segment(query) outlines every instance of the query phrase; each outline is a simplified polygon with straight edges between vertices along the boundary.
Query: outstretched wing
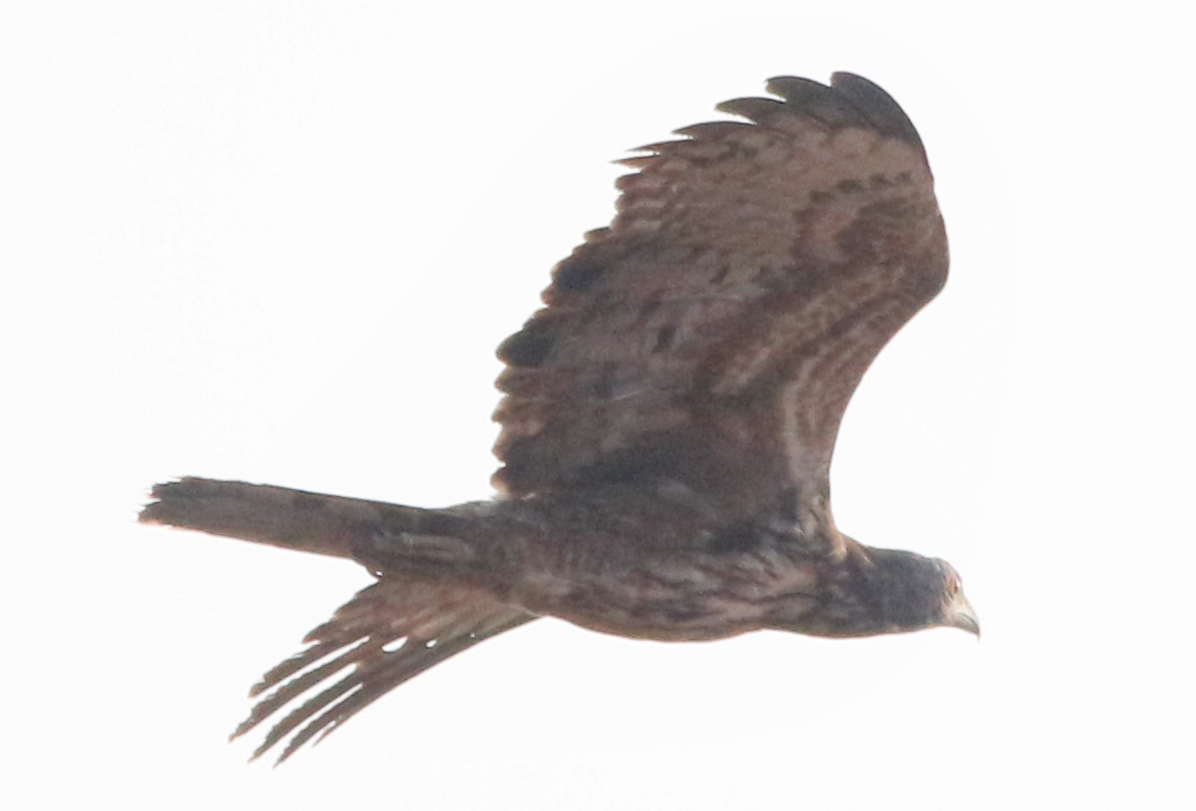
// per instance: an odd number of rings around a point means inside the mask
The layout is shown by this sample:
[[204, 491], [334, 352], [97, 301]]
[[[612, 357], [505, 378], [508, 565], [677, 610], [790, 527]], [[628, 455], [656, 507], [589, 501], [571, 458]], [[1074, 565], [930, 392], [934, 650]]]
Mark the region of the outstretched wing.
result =
[[620, 179], [619, 211], [610, 227], [587, 233], [586, 242], [556, 267], [541, 310], [498, 349], [508, 366], [497, 382], [505, 396], [495, 415], [503, 428], [495, 450], [504, 465], [495, 475], [495, 486], [515, 497], [567, 487], [647, 476], [675, 479], [751, 512], [825, 479], [843, 410], [865, 369], [892, 335], [943, 287], [948, 265], [946, 239], [922, 142], [901, 108], [881, 89], [856, 75], [834, 74], [830, 87], [799, 78], [773, 78], [767, 89], [781, 98], [739, 98], [718, 108], [750, 121], [700, 124], [677, 131], [686, 138], [642, 148], [650, 154], [624, 161], [639, 171]]
[[255, 759], [295, 731], [279, 759], [280, 763], [319, 733], [321, 738], [385, 693], [440, 662], [484, 640], [536, 618], [500, 602], [486, 592], [460, 586], [414, 582], [388, 577], [360, 592], [329, 621], [313, 630], [304, 641], [312, 645], [270, 670], [251, 691], [251, 696], [266, 694], [232, 736], [245, 734], [310, 690], [327, 684], [322, 690], [293, 708], [276, 723], [254, 754]]

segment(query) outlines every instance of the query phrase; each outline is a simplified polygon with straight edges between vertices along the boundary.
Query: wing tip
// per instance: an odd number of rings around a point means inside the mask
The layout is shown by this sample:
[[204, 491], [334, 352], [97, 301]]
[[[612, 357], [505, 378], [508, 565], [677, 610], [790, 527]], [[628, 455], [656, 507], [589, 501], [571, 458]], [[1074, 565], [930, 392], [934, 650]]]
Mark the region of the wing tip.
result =
[[785, 99], [787, 105], [794, 107], [832, 127], [865, 126], [886, 136], [912, 144], [925, 154], [921, 139], [911, 120], [896, 100], [878, 84], [857, 74], [839, 71], [832, 74], [828, 85], [807, 78], [788, 76], [773, 77], [766, 84], [767, 90]]
[[[694, 142], [714, 142], [733, 137], [755, 125], [767, 128], [771, 122], [785, 115], [811, 118], [833, 129], [861, 127], [913, 145], [925, 156], [925, 149], [919, 134], [909, 117], [895, 99], [879, 85], [857, 74], [841, 71], [833, 73], [827, 85], [809, 78], [784, 75], [773, 77], [766, 82], [766, 91], [781, 98], [749, 97], [734, 98], [718, 104], [715, 109], [748, 120], [703, 122], [674, 130], [680, 139], [649, 143], [628, 151], [640, 154], [627, 157], [615, 162], [640, 170], [653, 164], [658, 156], [685, 149]], [[626, 177], [634, 179], [637, 172]]]
[[848, 72], [834, 72], [831, 77], [831, 87], [863, 113], [873, 127], [886, 136], [905, 141], [914, 145], [925, 155], [925, 149], [919, 133], [908, 115], [896, 100], [884, 89], [867, 78]]

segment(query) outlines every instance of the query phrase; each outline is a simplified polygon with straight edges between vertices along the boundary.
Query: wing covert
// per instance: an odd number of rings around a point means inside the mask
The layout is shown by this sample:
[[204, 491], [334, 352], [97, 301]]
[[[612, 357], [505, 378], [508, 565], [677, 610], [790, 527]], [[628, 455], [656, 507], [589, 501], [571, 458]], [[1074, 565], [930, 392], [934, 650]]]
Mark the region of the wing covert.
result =
[[841, 414], [865, 369], [891, 336], [941, 288], [947, 274], [946, 240], [921, 139], [901, 108], [878, 86], [851, 74], [835, 74], [830, 87], [792, 76], [773, 79], [767, 87], [780, 98], [738, 98], [718, 108], [749, 120], [697, 124], [677, 131], [684, 138], [652, 145], [623, 162], [639, 171], [619, 179], [618, 213], [609, 227], [587, 233], [585, 242], [557, 266], [540, 310], [498, 349], [507, 366], [497, 384], [505, 396], [494, 417], [504, 426], [495, 450], [504, 465], [495, 475], [495, 485], [513, 497], [640, 474], [661, 474], [731, 493], [826, 474]]

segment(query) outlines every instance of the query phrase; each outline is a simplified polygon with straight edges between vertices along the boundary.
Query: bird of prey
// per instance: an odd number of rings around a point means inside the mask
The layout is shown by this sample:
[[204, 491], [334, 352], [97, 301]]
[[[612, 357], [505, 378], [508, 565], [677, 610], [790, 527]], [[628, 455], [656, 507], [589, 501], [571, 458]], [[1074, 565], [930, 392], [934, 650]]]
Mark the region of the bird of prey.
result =
[[251, 693], [262, 697], [236, 736], [285, 709], [254, 757], [291, 735], [280, 761], [318, 734], [322, 737], [387, 691], [475, 644], [545, 615], [601, 632], [655, 640], [715, 640], [765, 628], [826, 637], [856, 637], [952, 625], [978, 634], [977, 619], [950, 564], [913, 553], [865, 546], [839, 531], [830, 512], [829, 467], [842, 414], [865, 369], [898, 329], [942, 289], [948, 266], [947, 242], [922, 141], [909, 119], [888, 93], [859, 76], [838, 72], [828, 86], [802, 78], [776, 77], [766, 85], [773, 97], [732, 99], [717, 108], [740, 119], [693, 125], [623, 161], [636, 171], [619, 179], [618, 215], [556, 266], [539, 310], [497, 350], [503, 361], [495, 499], [440, 509], [424, 509], [238, 482], [188, 478], [156, 486], [140, 520], [355, 560], [378, 579], [307, 636], [308, 647], [269, 671]]

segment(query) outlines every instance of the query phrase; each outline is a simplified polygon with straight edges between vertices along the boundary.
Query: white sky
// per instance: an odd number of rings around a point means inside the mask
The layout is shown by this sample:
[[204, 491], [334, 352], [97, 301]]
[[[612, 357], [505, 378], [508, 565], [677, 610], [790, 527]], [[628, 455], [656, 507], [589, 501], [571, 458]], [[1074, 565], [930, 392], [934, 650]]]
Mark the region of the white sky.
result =
[[[457, 4], [246, 2], [13, 4], [0, 19], [3, 96], [0, 324], [4, 375], [5, 581], [5, 789], [20, 807], [538, 809], [1186, 809], [1193, 804], [1192, 522], [1192, 28], [1177, 4], [1135, 3], [1118, 15], [1080, 3], [954, 3], [606, 2], [598, 4]], [[863, 542], [945, 556], [961, 571], [986, 629], [981, 644], [952, 629], [847, 643], [765, 632], [722, 643], [671, 646], [609, 638], [547, 620], [487, 643], [402, 687], [282, 769], [243, 765], [252, 745], [222, 741], [249, 708], [244, 691], [370, 578], [350, 564], [133, 524], [151, 483], [190, 473], [434, 506], [488, 496], [495, 345], [529, 315], [555, 261], [612, 215], [614, 159], [681, 126], [713, 118], [716, 102], [762, 92], [765, 78], [790, 73], [825, 80], [834, 69], [862, 73], [891, 91], [919, 127], [935, 170], [952, 245], [953, 275], [946, 292], [885, 350], [848, 410], [833, 475], [838, 524]]]

